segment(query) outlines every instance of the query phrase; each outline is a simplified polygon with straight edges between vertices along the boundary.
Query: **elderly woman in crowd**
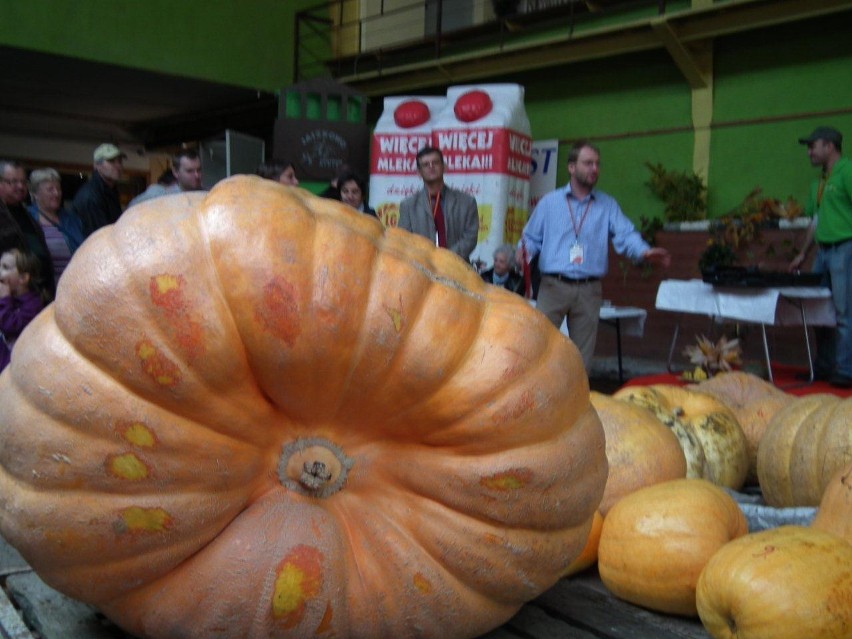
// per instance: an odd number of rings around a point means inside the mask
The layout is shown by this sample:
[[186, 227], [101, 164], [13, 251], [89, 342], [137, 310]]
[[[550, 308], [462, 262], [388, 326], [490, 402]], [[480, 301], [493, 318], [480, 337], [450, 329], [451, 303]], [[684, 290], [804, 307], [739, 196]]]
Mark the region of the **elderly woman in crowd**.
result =
[[524, 278], [514, 270], [514, 256], [515, 250], [511, 245], [506, 244], [499, 247], [494, 251], [493, 258], [493, 267], [480, 274], [483, 280], [490, 284], [500, 286], [520, 295], [524, 295]]
[[82, 225], [79, 217], [74, 213], [63, 208], [60, 175], [54, 168], [35, 169], [30, 175], [29, 188], [33, 202], [29, 207], [30, 215], [42, 228], [53, 265], [56, 282], [83, 240]]
[[299, 181], [296, 176], [294, 163], [287, 161], [278, 162], [274, 161], [272, 162], [265, 162], [258, 167], [257, 174], [261, 177], [275, 181], [290, 186], [299, 186]]
[[361, 212], [372, 216], [377, 217], [376, 211], [368, 206], [364, 202], [365, 188], [363, 180], [357, 175], [351, 172], [347, 172], [339, 176], [338, 181], [338, 186], [340, 193], [340, 198], [342, 202]]

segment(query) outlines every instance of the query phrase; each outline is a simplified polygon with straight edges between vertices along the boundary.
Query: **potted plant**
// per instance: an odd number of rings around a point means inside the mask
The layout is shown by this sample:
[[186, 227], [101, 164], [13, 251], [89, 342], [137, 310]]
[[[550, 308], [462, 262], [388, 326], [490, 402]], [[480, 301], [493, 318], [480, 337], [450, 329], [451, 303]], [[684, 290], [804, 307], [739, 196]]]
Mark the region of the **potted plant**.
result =
[[667, 170], [660, 164], [653, 164], [646, 161], [646, 166], [651, 173], [650, 181], [646, 183], [654, 194], [665, 203], [664, 216], [667, 222], [693, 221], [706, 219], [707, 209], [707, 187], [702, 177], [694, 173], [680, 172]]

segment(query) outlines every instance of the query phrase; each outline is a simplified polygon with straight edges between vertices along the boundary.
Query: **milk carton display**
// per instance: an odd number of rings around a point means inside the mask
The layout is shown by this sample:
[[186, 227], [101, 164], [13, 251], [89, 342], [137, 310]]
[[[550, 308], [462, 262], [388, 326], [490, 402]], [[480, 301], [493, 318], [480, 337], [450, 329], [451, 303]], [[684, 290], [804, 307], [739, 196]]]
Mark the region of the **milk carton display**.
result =
[[474, 196], [478, 204], [480, 223], [478, 243], [471, 256], [471, 261], [491, 265], [495, 248], [506, 242], [515, 244], [519, 239], [528, 215], [532, 144], [529, 121], [524, 108], [524, 88], [515, 84], [491, 84], [487, 85], [457, 86], [448, 88], [446, 105], [436, 117], [432, 127], [432, 145], [441, 149], [445, 162], [445, 184]]
[[372, 139], [371, 152], [371, 167], [369, 189], [369, 203], [385, 226], [396, 227], [399, 217], [399, 204], [404, 198], [422, 188], [423, 184], [417, 171], [416, 154], [422, 148], [432, 144], [432, 123], [436, 114], [441, 111], [447, 101], [445, 97], [399, 96], [385, 98], [382, 113], [376, 125]]

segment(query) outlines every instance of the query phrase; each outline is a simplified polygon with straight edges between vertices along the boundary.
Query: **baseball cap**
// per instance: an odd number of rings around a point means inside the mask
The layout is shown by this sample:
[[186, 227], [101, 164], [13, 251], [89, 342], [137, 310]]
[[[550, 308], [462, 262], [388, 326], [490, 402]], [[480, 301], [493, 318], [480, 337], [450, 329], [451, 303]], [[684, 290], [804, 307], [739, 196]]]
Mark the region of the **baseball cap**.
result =
[[106, 160], [112, 160], [119, 157], [126, 159], [127, 155], [114, 145], [109, 143], [105, 143], [100, 145], [95, 149], [93, 157], [94, 157], [94, 162], [100, 162]]
[[810, 144], [817, 140], [823, 140], [834, 143], [836, 145], [842, 144], [842, 135], [836, 128], [825, 126], [818, 127], [807, 137], [798, 139], [800, 144]]

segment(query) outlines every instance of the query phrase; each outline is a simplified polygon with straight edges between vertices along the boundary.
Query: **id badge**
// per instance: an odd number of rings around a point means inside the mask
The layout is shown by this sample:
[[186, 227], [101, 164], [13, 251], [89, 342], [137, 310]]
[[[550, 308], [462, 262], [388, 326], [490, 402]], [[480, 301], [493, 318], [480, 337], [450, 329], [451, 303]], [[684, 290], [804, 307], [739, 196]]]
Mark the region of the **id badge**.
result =
[[582, 245], [576, 242], [570, 247], [569, 254], [570, 264], [582, 265], [584, 260], [584, 250]]

